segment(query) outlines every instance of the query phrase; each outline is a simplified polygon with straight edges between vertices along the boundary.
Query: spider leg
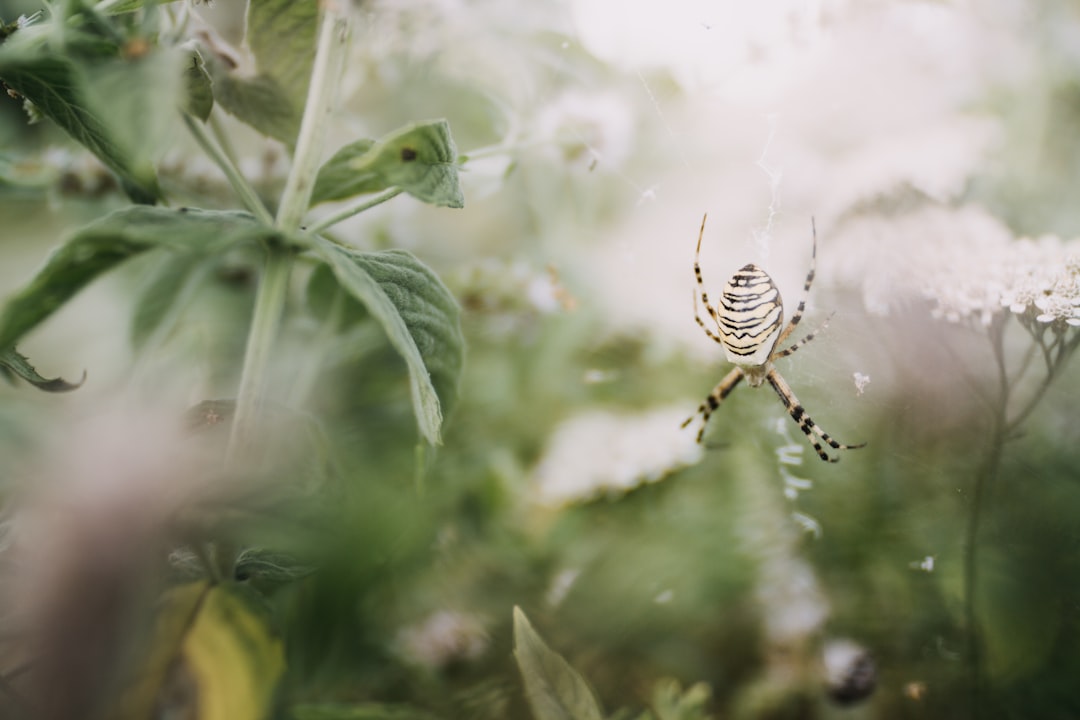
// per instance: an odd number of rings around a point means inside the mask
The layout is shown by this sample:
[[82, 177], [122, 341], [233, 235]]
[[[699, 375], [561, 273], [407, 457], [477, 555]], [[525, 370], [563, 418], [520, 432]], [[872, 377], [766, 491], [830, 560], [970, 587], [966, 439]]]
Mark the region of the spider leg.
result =
[[702, 425], [697, 435], [696, 442], [701, 443], [703, 439], [707, 423], [711, 415], [743, 378], [743, 371], [736, 366], [718, 383], [695, 413], [682, 423], [681, 427], [685, 428], [700, 414], [703, 418]]
[[[719, 320], [716, 309], [709, 302], [705, 288], [699, 262], [700, 250], [705, 225], [707, 217], [707, 212], [703, 217], [695, 254], [694, 270], [697, 286], [703, 303], [710, 316], [719, 330]], [[697, 298], [695, 293], [695, 317], [702, 328], [717, 342], [722, 342], [713, 333], [708, 330], [698, 315]]]
[[[700, 316], [699, 312], [697, 294], [696, 292], [692, 292], [695, 312], [695, 319], [697, 323], [708, 336], [710, 338], [717, 343], [722, 345], [723, 343], [720, 337], [708, 328]], [[713, 308], [709, 307], [710, 312], [714, 312]]]
[[812, 252], [810, 264], [810, 268], [805, 280], [803, 296], [789, 322], [776, 341], [778, 345], [784, 341], [794, 330], [801, 320], [803, 315], [806, 303], [812, 283], [815, 277], [816, 265], [816, 225], [812, 216], [811, 220], [812, 226]]
[[820, 333], [824, 331], [835, 313], [830, 313], [830, 315], [814, 330], [802, 339], [785, 349], [774, 353], [770, 360], [773, 360], [789, 356], [811, 341]]
[[838, 450], [845, 449], [856, 449], [864, 447], [866, 443], [851, 445], [842, 444], [832, 438], [812, 420], [798, 400], [791, 389], [777, 371], [773, 368], [767, 373], [766, 378], [783, 401], [789, 413], [799, 426], [800, 430], [805, 434], [821, 459], [830, 462], [837, 462], [840, 458], [830, 458], [814, 434], [816, 433], [821, 439], [831, 447]]

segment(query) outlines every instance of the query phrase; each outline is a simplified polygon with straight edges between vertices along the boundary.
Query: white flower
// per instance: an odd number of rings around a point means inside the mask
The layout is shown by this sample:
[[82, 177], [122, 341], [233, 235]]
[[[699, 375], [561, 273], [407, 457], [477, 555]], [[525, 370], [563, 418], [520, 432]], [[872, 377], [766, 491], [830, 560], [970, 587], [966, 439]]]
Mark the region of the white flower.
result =
[[400, 655], [410, 662], [433, 669], [440, 669], [456, 661], [465, 661], [477, 659], [489, 648], [489, 637], [483, 621], [476, 616], [455, 611], [443, 610], [433, 613], [420, 623], [407, 627], [400, 631], [395, 644]]
[[581, 162], [590, 167], [596, 162], [607, 168], [618, 168], [628, 159], [633, 149], [635, 109], [621, 95], [613, 92], [587, 93], [575, 89], [564, 93], [541, 112], [536, 122], [537, 136], [546, 140], [552, 148], [559, 148], [563, 160]]
[[554, 505], [587, 500], [606, 493], [621, 493], [645, 483], [658, 481], [677, 469], [698, 462], [703, 450], [695, 440], [694, 434], [679, 427], [696, 401], [688, 401], [679, 405], [650, 411], [639, 415], [628, 415], [602, 411], [585, 412], [562, 423], [552, 434], [543, 457], [534, 472], [533, 487], [538, 503]]
[[984, 243], [963, 257], [954, 257], [949, 261], [938, 260], [935, 271], [926, 273], [924, 295], [935, 302], [934, 316], [953, 322], [976, 320], [984, 326], [989, 325], [994, 315], [1005, 310], [1027, 321], [1034, 319], [1038, 323], [1063, 323], [1070, 326], [1080, 326], [1080, 240], [1064, 241], [1054, 236], [1045, 236], [1037, 239], [1023, 238], [1010, 241]]

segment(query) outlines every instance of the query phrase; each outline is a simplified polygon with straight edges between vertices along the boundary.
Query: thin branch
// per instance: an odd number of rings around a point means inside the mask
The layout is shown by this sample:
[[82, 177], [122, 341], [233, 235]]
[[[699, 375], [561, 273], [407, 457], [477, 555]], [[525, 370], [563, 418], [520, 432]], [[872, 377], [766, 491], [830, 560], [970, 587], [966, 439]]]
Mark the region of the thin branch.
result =
[[1066, 343], [1064, 333], [1060, 334], [1046, 351], [1048, 356], [1053, 349], [1057, 348], [1057, 354], [1053, 361], [1048, 367], [1048, 371], [1043, 381], [1025, 405], [1012, 419], [1008, 421], [1005, 428], [1007, 436], [1013, 436], [1019, 427], [1035, 409], [1051, 385], [1062, 372], [1072, 354], [1080, 343], [1080, 331], [1071, 340]]
[[991, 484], [997, 474], [1005, 437], [1005, 426], [1009, 395], [1008, 375], [1004, 350], [1004, 335], [1007, 317], [1001, 316], [993, 320], [988, 330], [988, 336], [998, 370], [999, 396], [991, 416], [992, 430], [986, 455], [977, 470], [973, 482], [970, 512], [965, 538], [963, 571], [965, 604], [964, 611], [967, 639], [967, 653], [971, 666], [971, 713], [973, 718], [979, 718], [982, 689], [982, 650], [976, 611], [977, 599], [978, 538], [984, 502]]
[[247, 209], [251, 212], [262, 222], [268, 225], [273, 225], [273, 218], [255, 191], [226, 154], [213, 140], [206, 131], [203, 125], [185, 113], [183, 117], [185, 124], [196, 141], [208, 155], [222, 170]]
[[392, 199], [404, 191], [400, 188], [392, 188], [382, 194], [360, 204], [348, 207], [315, 223], [308, 231], [313, 234], [317, 234], [334, 225]]

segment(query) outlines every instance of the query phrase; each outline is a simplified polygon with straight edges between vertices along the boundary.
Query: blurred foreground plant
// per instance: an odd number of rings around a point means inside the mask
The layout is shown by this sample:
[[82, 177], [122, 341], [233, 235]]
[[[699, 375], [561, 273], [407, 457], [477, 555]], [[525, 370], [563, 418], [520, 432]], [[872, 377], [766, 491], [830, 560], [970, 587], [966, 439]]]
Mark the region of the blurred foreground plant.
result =
[[[1080, 241], [1064, 242], [1055, 237], [999, 242], [979, 248], [980, 256], [962, 277], [946, 264], [939, 266], [941, 275], [928, 277], [926, 294], [936, 303], [932, 314], [948, 321], [969, 324], [987, 334], [997, 372], [997, 387], [985, 398], [990, 424], [985, 453], [974, 474], [964, 549], [964, 596], [968, 654], [972, 675], [972, 717], [980, 717], [984, 701], [985, 641], [978, 617], [979, 532], [987, 498], [999, 474], [1005, 444], [1021, 436], [1022, 426], [1057, 379], [1080, 346]], [[1017, 358], [1009, 357], [1015, 344], [1005, 342], [1011, 316], [1027, 336], [1026, 346]]]
[[[249, 0], [245, 40], [253, 55], [255, 75], [243, 75], [209, 37], [189, 38], [190, 12], [185, 4], [73, 0], [49, 6], [49, 17], [6, 24], [0, 34], [0, 79], [32, 115], [47, 118], [102, 161], [136, 205], [119, 209], [76, 230], [0, 309], [0, 374], [56, 392], [76, 386], [39, 376], [15, 346], [93, 280], [140, 255], [168, 256], [138, 302], [131, 335], [139, 352], [155, 334], [174, 330], [188, 300], [207, 290], [207, 277], [233, 257], [255, 258], [261, 269], [235, 397], [203, 400], [187, 415], [188, 427], [160, 448], [202, 447], [215, 461], [174, 471], [152, 464], [130, 473], [131, 486], [86, 515], [84, 533], [66, 533], [87, 556], [68, 586], [42, 583], [64, 595], [36, 605], [37, 623], [26, 626], [5, 617], [4, 640], [30, 658], [29, 665], [1, 668], [4, 717], [144, 717], [163, 712], [210, 718], [258, 718], [275, 714], [285, 657], [261, 595], [253, 590], [303, 577], [310, 569], [286, 555], [258, 548], [260, 535], [245, 532], [244, 512], [331, 517], [335, 452], [317, 418], [302, 412], [323, 358], [356, 324], [375, 324], [404, 362], [421, 443], [439, 444], [444, 415], [454, 402], [464, 352], [457, 304], [439, 278], [412, 254], [401, 250], [362, 252], [325, 234], [342, 220], [405, 193], [432, 205], [462, 207], [456, 150], [446, 120], [407, 125], [377, 140], [358, 140], [341, 149], [320, 169], [326, 126], [334, 107], [350, 38], [351, 12], [342, 3]], [[156, 166], [180, 123], [224, 174], [244, 209], [169, 209]], [[231, 141], [214, 116], [221, 110], [289, 147], [293, 162], [273, 213], [234, 160]], [[282, 350], [282, 321], [299, 315], [314, 319], [320, 330], [309, 340], [300, 372], [287, 373], [293, 388], [269, 390], [269, 375]], [[15, 557], [9, 591], [16, 596], [29, 586], [18, 561], [43, 539], [9, 527], [6, 552]], [[161, 547], [172, 543], [176, 580], [154, 605], [143, 595], [165, 571]], [[301, 225], [313, 204], [333, 200], [354, 202], [306, 228]], [[67, 483], [111, 473], [109, 460], [72, 467]], [[123, 493], [140, 498], [147, 492], [171, 499], [158, 512], [132, 507]], [[302, 271], [308, 279], [303, 302], [291, 298], [292, 277]], [[80, 592], [99, 602], [97, 618], [92, 603], [74, 610]], [[212, 432], [217, 424], [230, 429], [223, 443]], [[141, 635], [126, 623], [154, 627]]]

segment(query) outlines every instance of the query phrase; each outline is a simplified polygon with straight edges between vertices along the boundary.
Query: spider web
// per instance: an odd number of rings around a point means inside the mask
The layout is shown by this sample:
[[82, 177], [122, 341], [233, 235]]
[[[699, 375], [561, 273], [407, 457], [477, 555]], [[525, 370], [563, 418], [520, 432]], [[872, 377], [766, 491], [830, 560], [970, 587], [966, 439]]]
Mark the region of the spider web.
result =
[[764, 259], [768, 258], [774, 223], [780, 211], [781, 203], [781, 184], [783, 176], [783, 170], [781, 166], [772, 162], [769, 158], [769, 153], [776, 135], [780, 117], [779, 113], [770, 113], [765, 118], [768, 128], [768, 135], [756, 165], [765, 175], [769, 181], [770, 198], [765, 225], [761, 228], [754, 228], [752, 232], [755, 248]]

